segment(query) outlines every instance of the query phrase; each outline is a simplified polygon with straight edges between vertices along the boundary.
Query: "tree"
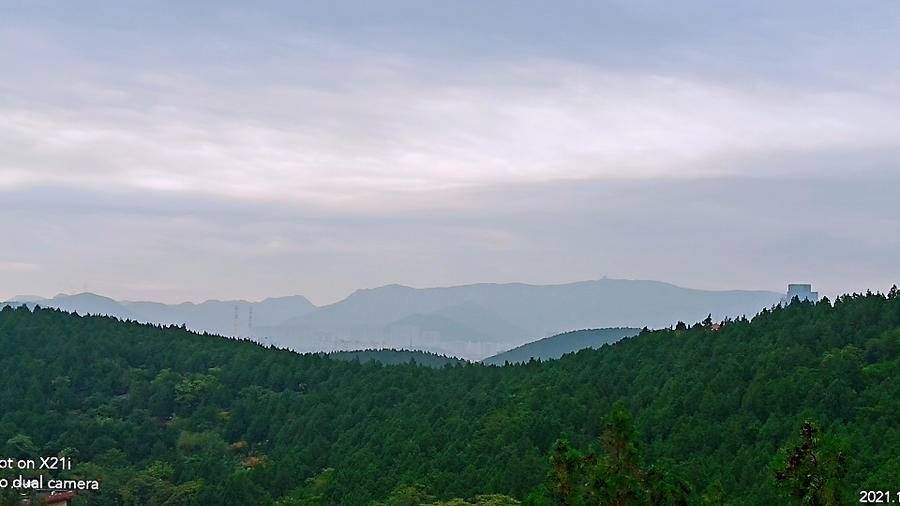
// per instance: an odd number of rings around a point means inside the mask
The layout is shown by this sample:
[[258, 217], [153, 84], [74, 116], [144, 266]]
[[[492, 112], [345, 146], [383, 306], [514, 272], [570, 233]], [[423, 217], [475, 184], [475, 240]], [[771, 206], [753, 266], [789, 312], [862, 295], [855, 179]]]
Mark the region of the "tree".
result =
[[551, 491], [562, 506], [575, 506], [581, 503], [584, 492], [582, 488], [584, 481], [585, 464], [589, 460], [577, 450], [573, 449], [565, 439], [556, 440], [551, 452], [550, 461], [551, 470], [549, 478]]
[[[424, 503], [458, 496], [457, 504], [477, 502], [476, 493], [502, 493], [531, 505], [558, 506], [557, 491], [574, 505], [597, 504], [599, 497], [644, 497], [635, 502], [679, 504], [687, 493], [683, 473], [701, 493], [690, 497], [711, 504], [784, 504], [789, 479], [777, 486], [765, 462], [776, 462], [769, 449], [782, 446], [804, 418], [815, 415], [828, 429], [828, 438], [820, 440], [818, 466], [828, 464], [838, 441], [851, 462], [843, 479], [862, 490], [881, 486], [898, 476], [900, 378], [900, 297], [874, 293], [842, 296], [832, 303], [765, 309], [751, 319], [738, 319], [712, 333], [699, 323], [683, 330], [644, 330], [640, 335], [597, 350], [587, 350], [558, 359], [497, 368], [473, 363], [445, 369], [363, 364], [260, 346], [253, 343], [100, 317], [79, 317], [57, 310], [0, 310], [0, 368], [15, 375], [0, 391], [0, 442], [10, 441], [3, 455], [51, 455], [71, 447], [75, 467], [63, 477], [100, 480], [101, 491], [79, 494], [79, 500], [97, 506], [136, 504], [279, 500], [286, 506], [311, 501], [336, 506], [366, 504], [386, 498], [398, 483], [430, 483]], [[306, 489], [302, 479], [330, 466], [335, 469], [327, 489]], [[559, 488], [551, 489], [553, 434], [570, 439], [559, 451]], [[631, 428], [614, 421], [613, 402], [625, 398], [635, 415]], [[788, 445], [777, 464], [783, 466], [792, 448]], [[637, 458], [628, 460], [628, 443], [631, 439]], [[28, 434], [35, 446], [27, 445], [17, 434]], [[627, 479], [639, 485], [628, 495]]]
[[558, 503], [565, 506], [576, 506], [602, 504], [607, 505], [665, 504], [674, 505], [686, 504], [692, 490], [686, 480], [677, 475], [662, 461], [645, 468], [642, 463], [639, 435], [632, 418], [623, 403], [619, 401], [615, 403], [611, 412], [608, 416], [600, 439], [602, 452], [599, 458], [592, 453], [584, 454], [570, 447], [566, 440], [558, 440], [551, 453], [550, 488]]
[[814, 506], [831, 506], [844, 503], [844, 480], [847, 470], [847, 463], [843, 452], [839, 451], [833, 453], [823, 450], [819, 435], [819, 429], [811, 421], [805, 421], [800, 428], [800, 440], [789, 444], [782, 449], [781, 463], [775, 468], [775, 478], [778, 483], [796, 503]]
[[29, 457], [36, 457], [39, 452], [38, 446], [34, 444], [31, 437], [25, 434], [20, 433], [9, 438], [6, 442], [6, 446], [12, 455], [20, 458]]
[[424, 504], [433, 502], [435, 498], [427, 492], [427, 488], [421, 484], [415, 484], [397, 487], [386, 500], [375, 504], [374, 506], [420, 506]]
[[604, 455], [595, 467], [589, 483], [590, 495], [602, 504], [618, 505], [639, 504], [645, 503], [649, 500], [645, 483], [648, 474], [641, 468], [638, 434], [630, 414], [626, 409], [623, 402], [618, 400], [609, 416], [602, 434], [601, 439]]

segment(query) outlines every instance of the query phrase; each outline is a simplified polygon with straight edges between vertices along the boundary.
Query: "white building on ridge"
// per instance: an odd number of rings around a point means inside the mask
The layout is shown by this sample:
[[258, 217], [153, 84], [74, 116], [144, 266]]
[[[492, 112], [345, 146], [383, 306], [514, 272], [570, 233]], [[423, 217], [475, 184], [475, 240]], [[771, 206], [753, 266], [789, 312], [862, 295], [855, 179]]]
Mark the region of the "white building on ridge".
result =
[[788, 285], [788, 290], [781, 300], [781, 305], [786, 306], [791, 303], [791, 302], [795, 296], [801, 301], [809, 301], [814, 303], [818, 301], [818, 292], [811, 291], [811, 284], [803, 284], [793, 283]]

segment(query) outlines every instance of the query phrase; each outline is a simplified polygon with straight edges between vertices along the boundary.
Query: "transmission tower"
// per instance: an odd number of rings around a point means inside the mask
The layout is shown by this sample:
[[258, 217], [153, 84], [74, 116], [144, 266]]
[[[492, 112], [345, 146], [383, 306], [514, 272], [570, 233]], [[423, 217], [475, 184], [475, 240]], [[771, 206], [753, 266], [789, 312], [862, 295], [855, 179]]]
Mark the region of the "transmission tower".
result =
[[249, 306], [248, 319], [248, 338], [252, 340], [253, 336], [253, 305]]

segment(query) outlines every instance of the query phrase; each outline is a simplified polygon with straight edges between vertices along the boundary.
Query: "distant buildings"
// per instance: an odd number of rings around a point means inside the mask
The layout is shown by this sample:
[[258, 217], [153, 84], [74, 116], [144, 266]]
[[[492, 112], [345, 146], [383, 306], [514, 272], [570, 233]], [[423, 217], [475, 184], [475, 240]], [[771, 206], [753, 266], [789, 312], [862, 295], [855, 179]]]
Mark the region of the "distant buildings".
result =
[[811, 291], [811, 284], [795, 284], [789, 284], [787, 293], [781, 298], [781, 305], [786, 306], [791, 303], [794, 297], [796, 297], [801, 301], [809, 301], [814, 303], [818, 301], [818, 292]]

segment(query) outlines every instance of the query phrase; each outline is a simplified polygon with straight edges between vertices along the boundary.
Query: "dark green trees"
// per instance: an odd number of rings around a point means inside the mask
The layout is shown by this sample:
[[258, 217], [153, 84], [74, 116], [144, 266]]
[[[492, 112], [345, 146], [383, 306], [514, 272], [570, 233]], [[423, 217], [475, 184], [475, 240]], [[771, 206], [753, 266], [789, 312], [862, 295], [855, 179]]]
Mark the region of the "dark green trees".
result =
[[847, 488], [844, 482], [847, 471], [847, 459], [842, 451], [828, 448], [822, 444], [820, 430], [811, 421], [805, 421], [800, 428], [800, 440], [786, 446], [781, 450], [774, 474], [777, 482], [797, 504], [816, 506], [834, 506], [846, 503], [848, 499]]
[[[6, 373], [0, 393], [0, 441], [3, 455], [70, 455], [77, 462], [70, 476], [101, 480], [101, 490], [81, 499], [95, 506], [130, 504], [193, 504], [251, 498], [259, 504], [371, 505], [406, 484], [425, 484], [428, 502], [487, 504], [512, 498], [536, 504], [597, 501], [678, 504], [693, 485], [692, 501], [710, 504], [784, 504], [787, 496], [828, 503], [837, 469], [845, 469], [842, 482], [853, 490], [874, 489], [895, 481], [900, 469], [900, 290], [886, 294], [847, 295], [834, 300], [765, 309], [752, 319], [740, 318], [708, 327], [699, 324], [649, 331], [599, 350], [585, 350], [556, 360], [503, 367], [462, 364], [441, 368], [336, 361], [319, 355], [302, 355], [253, 343], [100, 317], [80, 317], [54, 310], [0, 309], [0, 370]], [[786, 448], [776, 467], [785, 474], [779, 489], [767, 464], [806, 419], [816, 420], [827, 439], [816, 436], [816, 445], [799, 440]], [[839, 442], [847, 463], [837, 467], [835, 443]], [[555, 486], [545, 485], [552, 454]], [[570, 442], [553, 447], [560, 434]], [[796, 466], [786, 466], [794, 452]]]
[[549, 489], [557, 504], [568, 506], [608, 505], [615, 506], [638, 505], [685, 505], [691, 495], [691, 487], [684, 479], [678, 476], [661, 461], [648, 466], [644, 464], [639, 446], [640, 440], [632, 418], [622, 403], [618, 401], [608, 417], [600, 439], [601, 447], [599, 452], [593, 451], [584, 454], [570, 447], [567, 441], [558, 440], [553, 447], [550, 459]]

